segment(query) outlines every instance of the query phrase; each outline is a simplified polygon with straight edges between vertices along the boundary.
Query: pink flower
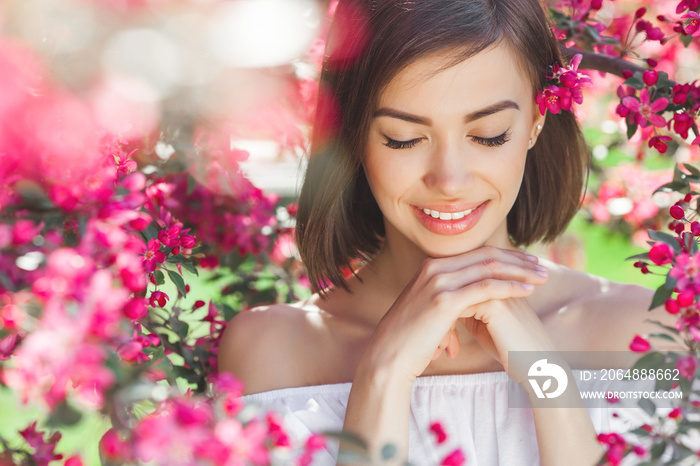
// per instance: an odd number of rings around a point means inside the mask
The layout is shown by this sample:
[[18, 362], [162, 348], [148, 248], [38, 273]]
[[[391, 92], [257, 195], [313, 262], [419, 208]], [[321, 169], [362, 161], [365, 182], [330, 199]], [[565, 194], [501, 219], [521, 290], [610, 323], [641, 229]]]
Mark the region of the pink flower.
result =
[[685, 25], [684, 32], [686, 35], [690, 35], [696, 38], [700, 33], [700, 14], [694, 11], [691, 11], [681, 17], [681, 19], [686, 19], [691, 18], [687, 25]]
[[672, 419], [678, 419], [682, 414], [682, 408], [678, 407], [676, 408], [674, 408], [670, 413], [669, 411], [668, 417]]
[[148, 314], [148, 309], [146, 305], [146, 299], [138, 297], [135, 297], [130, 299], [124, 307], [123, 312], [126, 317], [132, 320], [136, 320], [141, 319]]
[[687, 289], [694, 283], [700, 283], [700, 251], [691, 256], [690, 254], [683, 252], [675, 257], [675, 264], [669, 273], [670, 276], [677, 279], [676, 287], [683, 291]]
[[47, 466], [52, 461], [63, 459], [63, 455], [55, 453], [56, 444], [60, 439], [62, 435], [58, 432], [53, 433], [48, 440], [44, 440], [43, 432], [36, 430], [36, 421], [20, 432], [19, 432], [25, 439], [31, 448], [36, 451], [32, 454], [32, 459], [40, 466]]
[[664, 127], [667, 123], [665, 119], [656, 113], [663, 111], [668, 105], [668, 98], [659, 98], [651, 102], [648, 90], [645, 87], [640, 94], [640, 100], [632, 96], [627, 96], [622, 99], [622, 105], [630, 110], [630, 118], [642, 127], [646, 127], [650, 123], [657, 127]]
[[663, 141], [668, 141], [673, 139], [669, 136], [662, 135], [664, 136], [655, 136], [649, 139], [648, 144], [648, 148], [655, 148], [659, 153], [663, 154], [667, 152], [667, 144]]
[[99, 443], [100, 452], [109, 460], [120, 462], [127, 460], [131, 457], [129, 445], [119, 434], [116, 429], [111, 428], [103, 435]]
[[635, 336], [629, 347], [632, 351], [639, 352], [644, 352], [648, 351], [651, 347], [650, 343], [645, 339], [638, 335]]
[[674, 252], [672, 248], [667, 244], [660, 241], [656, 241], [652, 247], [649, 252], [649, 259], [655, 264], [660, 266], [671, 263], [674, 257]]
[[153, 291], [149, 299], [149, 305], [155, 308], [157, 303], [160, 308], [165, 307], [166, 303], [169, 299], [168, 295], [163, 292], [159, 291]]
[[673, 128], [676, 133], [680, 135], [683, 139], [687, 139], [689, 129], [693, 126], [694, 121], [691, 115], [686, 111], [679, 113], [674, 113], [673, 118]]
[[165, 246], [170, 247], [177, 247], [180, 243], [178, 236], [180, 235], [181, 228], [179, 225], [175, 225], [167, 229], [160, 230], [158, 233], [158, 238]]
[[677, 302], [679, 307], [684, 308], [689, 307], [693, 303], [695, 299], [695, 295], [694, 291], [690, 289], [686, 289], [680, 293], [677, 298]]
[[148, 241], [147, 250], [144, 255], [144, 258], [143, 262], [145, 271], [151, 273], [155, 271], [157, 264], [162, 263], [166, 260], [165, 254], [159, 250], [161, 246], [161, 242], [157, 239], [153, 238]]
[[697, 360], [694, 356], [690, 355], [679, 358], [676, 364], [676, 369], [678, 369], [680, 375], [685, 378], [690, 379], [694, 377], [698, 364]]
[[16, 334], [9, 334], [4, 337], [0, 338], [0, 361], [4, 361], [9, 359], [22, 341], [21, 335], [14, 333]]

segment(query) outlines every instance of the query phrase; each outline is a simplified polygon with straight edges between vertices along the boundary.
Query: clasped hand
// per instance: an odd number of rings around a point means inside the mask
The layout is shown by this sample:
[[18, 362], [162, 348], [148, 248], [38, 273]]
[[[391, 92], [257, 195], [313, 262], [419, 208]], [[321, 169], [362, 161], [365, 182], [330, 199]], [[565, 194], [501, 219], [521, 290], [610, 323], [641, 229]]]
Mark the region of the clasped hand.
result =
[[411, 383], [424, 372], [428, 365], [446, 350], [448, 357], [455, 358], [460, 349], [456, 328], [460, 321], [489, 354], [501, 363], [511, 379], [522, 384], [527, 374], [527, 368], [508, 367], [508, 351], [549, 351], [555, 348], [540, 319], [524, 298], [532, 294], [535, 286], [546, 283], [547, 276], [538, 272], [537, 258], [519, 251], [486, 246], [458, 255], [440, 258], [426, 258], [415, 275], [380, 321], [363, 356], [365, 363], [377, 368], [390, 367], [392, 371]]

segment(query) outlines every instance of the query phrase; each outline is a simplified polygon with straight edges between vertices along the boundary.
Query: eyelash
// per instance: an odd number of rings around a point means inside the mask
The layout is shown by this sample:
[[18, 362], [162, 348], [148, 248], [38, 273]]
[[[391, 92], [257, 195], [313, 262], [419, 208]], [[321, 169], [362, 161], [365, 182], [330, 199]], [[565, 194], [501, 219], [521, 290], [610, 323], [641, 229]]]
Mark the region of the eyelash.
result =
[[[482, 138], [474, 136], [472, 138], [478, 143], [488, 147], [495, 147], [503, 145], [510, 140], [510, 133], [507, 131], [502, 134], [493, 138]], [[422, 139], [420, 138], [407, 141], [400, 141], [394, 140], [385, 135], [383, 136], [388, 140], [384, 144], [392, 149], [407, 149], [416, 145]]]

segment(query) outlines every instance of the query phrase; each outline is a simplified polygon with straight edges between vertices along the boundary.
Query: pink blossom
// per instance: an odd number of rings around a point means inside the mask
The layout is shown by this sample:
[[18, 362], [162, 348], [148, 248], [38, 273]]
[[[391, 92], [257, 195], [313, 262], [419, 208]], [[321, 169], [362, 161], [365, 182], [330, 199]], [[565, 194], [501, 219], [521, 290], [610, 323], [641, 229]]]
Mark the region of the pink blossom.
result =
[[664, 127], [667, 123], [665, 119], [656, 113], [664, 110], [668, 105], [668, 99], [662, 97], [651, 102], [648, 90], [645, 88], [641, 91], [639, 99], [632, 96], [627, 96], [622, 99], [622, 105], [631, 111], [629, 118], [644, 128], [650, 123], [657, 127]]
[[674, 265], [669, 273], [670, 276], [677, 279], [676, 287], [680, 290], [685, 290], [690, 287], [692, 283], [700, 283], [700, 252], [698, 252], [693, 255], [683, 252], [676, 256]]
[[688, 356], [680, 357], [676, 364], [676, 369], [678, 369], [681, 376], [688, 379], [692, 379], [694, 377], [698, 364], [697, 360], [694, 356], [690, 355]]
[[656, 241], [652, 247], [649, 252], [649, 259], [655, 264], [660, 266], [671, 263], [674, 257], [674, 252], [672, 248], [667, 244], [660, 241]]
[[168, 295], [163, 292], [159, 291], [153, 291], [149, 298], [149, 303], [153, 308], [157, 307], [156, 304], [160, 307], [165, 307], [166, 303], [169, 299]]
[[648, 148], [655, 148], [659, 153], [664, 154], [667, 152], [668, 147], [664, 141], [670, 141], [672, 138], [669, 136], [661, 135], [663, 136], [655, 136], [648, 140]]
[[178, 224], [167, 229], [160, 230], [158, 233], [158, 238], [165, 246], [170, 247], [175, 247], [179, 245], [179, 240], [178, 236], [180, 235], [181, 228]]
[[117, 462], [123, 462], [131, 458], [131, 455], [129, 443], [121, 436], [115, 428], [111, 428], [103, 435], [99, 443], [100, 452], [109, 460]]
[[638, 335], [635, 335], [634, 340], [630, 343], [629, 347], [632, 351], [639, 352], [644, 352], [648, 351], [651, 347], [650, 343], [645, 339]]
[[32, 459], [40, 466], [47, 466], [50, 462], [62, 459], [63, 455], [55, 453], [56, 444], [60, 439], [62, 435], [57, 432], [53, 433], [48, 440], [44, 440], [43, 432], [36, 430], [36, 420], [26, 428], [19, 432], [33, 450]]
[[686, 19], [690, 18], [690, 20], [684, 29], [684, 33], [693, 37], [696, 37], [700, 35], [700, 14], [694, 11], [691, 11], [686, 14], [682, 16], [681, 15], [681, 19]]
[[157, 239], [153, 238], [148, 241], [147, 249], [144, 255], [143, 264], [145, 271], [150, 273], [154, 272], [157, 267], [157, 264], [163, 263], [166, 259], [165, 254], [159, 250], [161, 246], [161, 242]]

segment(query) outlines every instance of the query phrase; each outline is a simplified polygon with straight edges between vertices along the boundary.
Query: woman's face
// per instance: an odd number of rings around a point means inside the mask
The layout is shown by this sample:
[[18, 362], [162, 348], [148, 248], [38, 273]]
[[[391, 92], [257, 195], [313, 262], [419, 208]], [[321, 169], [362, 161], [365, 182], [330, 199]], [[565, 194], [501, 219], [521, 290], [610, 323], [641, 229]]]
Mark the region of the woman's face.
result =
[[371, 123], [364, 166], [369, 185], [384, 216], [388, 243], [408, 240], [433, 257], [452, 255], [489, 244], [501, 247], [509, 246], [506, 217], [516, 199], [523, 177], [529, 139], [535, 140], [536, 126], [545, 122], [535, 105], [531, 84], [516, 64], [508, 47], [499, 44], [435, 75], [435, 71], [445, 63], [446, 54], [437, 54], [414, 62], [393, 78], [381, 94]]

